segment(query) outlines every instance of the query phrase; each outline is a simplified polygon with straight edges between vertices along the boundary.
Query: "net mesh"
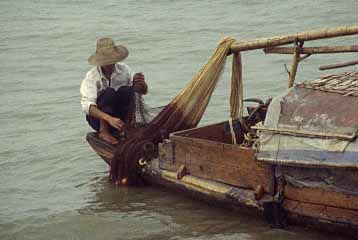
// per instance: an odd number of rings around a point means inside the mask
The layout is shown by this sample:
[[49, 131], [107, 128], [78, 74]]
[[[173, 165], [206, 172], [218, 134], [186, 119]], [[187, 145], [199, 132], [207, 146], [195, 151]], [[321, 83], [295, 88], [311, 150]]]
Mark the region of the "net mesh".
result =
[[144, 126], [148, 124], [164, 107], [149, 108], [149, 107], [145, 102], [141, 94], [136, 93], [135, 96], [135, 112], [134, 117], [133, 115], [134, 120], [132, 124], [133, 127], [139, 127]]

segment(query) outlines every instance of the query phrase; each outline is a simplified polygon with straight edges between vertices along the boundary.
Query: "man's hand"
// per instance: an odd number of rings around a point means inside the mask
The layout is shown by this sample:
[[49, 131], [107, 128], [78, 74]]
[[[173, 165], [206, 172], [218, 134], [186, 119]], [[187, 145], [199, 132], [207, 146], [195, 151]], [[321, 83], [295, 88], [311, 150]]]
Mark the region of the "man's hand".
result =
[[134, 91], [137, 92], [141, 94], [146, 94], [148, 88], [146, 83], [145, 80], [143, 73], [136, 73], [133, 78], [133, 81]]
[[122, 130], [124, 127], [125, 123], [119, 118], [114, 117], [110, 116], [109, 118], [108, 116], [107, 122], [109, 125], [119, 130]]

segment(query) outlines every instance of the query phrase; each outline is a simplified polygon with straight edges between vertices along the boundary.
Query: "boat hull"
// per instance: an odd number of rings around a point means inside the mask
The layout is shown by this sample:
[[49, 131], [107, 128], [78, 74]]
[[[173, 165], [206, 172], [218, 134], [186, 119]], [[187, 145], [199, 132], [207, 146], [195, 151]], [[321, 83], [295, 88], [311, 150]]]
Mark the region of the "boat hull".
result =
[[[232, 145], [228, 143], [223, 128], [224, 122], [212, 125], [171, 134], [164, 142], [159, 144], [159, 156], [145, 164], [141, 171], [142, 177], [146, 182], [166, 187], [173, 190], [187, 193], [191, 196], [207, 202], [227, 208], [243, 211], [247, 213], [264, 216], [269, 220], [271, 212], [266, 210], [266, 206], [277, 205], [285, 219], [275, 219], [269, 223], [273, 226], [283, 227], [294, 224], [323, 229], [327, 231], [341, 232], [346, 235], [355, 236], [358, 232], [358, 196], [345, 193], [339, 193], [331, 189], [325, 189], [317, 187], [308, 187], [304, 188], [286, 184], [282, 192], [284, 199], [281, 203], [276, 200], [280, 190], [279, 181], [275, 176], [275, 165], [262, 163], [255, 159], [255, 150]], [[110, 166], [115, 156], [116, 147], [99, 139], [96, 133], [89, 133], [86, 139], [95, 151]], [[341, 169], [339, 176], [346, 175], [353, 178], [358, 174], [357, 170], [347, 170]], [[317, 175], [322, 169], [302, 169]]]

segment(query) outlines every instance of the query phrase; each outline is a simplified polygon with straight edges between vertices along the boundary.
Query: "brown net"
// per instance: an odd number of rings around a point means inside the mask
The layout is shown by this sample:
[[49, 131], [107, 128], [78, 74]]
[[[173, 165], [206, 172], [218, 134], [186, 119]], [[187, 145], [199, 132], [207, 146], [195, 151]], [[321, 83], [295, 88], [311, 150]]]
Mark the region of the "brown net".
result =
[[[115, 158], [111, 167], [111, 180], [116, 181], [126, 178], [129, 184], [136, 184], [140, 169], [138, 163], [139, 160], [144, 157], [144, 152], [143, 147], [147, 146], [151, 144], [155, 147], [161, 141], [163, 136], [173, 132], [190, 128], [197, 126], [203, 115], [212, 94], [223, 71], [226, 59], [230, 49], [231, 44], [236, 41], [232, 38], [226, 37], [219, 44], [217, 48], [206, 64], [202, 68], [192, 79], [184, 89], [147, 125], [143, 127], [129, 130], [128, 137], [116, 150]], [[235, 66], [233, 69], [232, 85], [240, 88], [233, 93], [231, 98], [232, 106], [235, 106], [235, 110], [232, 110], [232, 115], [237, 115], [242, 109], [240, 100], [237, 104], [239, 94], [241, 90], [239, 85], [233, 83], [238, 80], [238, 70]], [[238, 57], [237, 53], [234, 57]]]

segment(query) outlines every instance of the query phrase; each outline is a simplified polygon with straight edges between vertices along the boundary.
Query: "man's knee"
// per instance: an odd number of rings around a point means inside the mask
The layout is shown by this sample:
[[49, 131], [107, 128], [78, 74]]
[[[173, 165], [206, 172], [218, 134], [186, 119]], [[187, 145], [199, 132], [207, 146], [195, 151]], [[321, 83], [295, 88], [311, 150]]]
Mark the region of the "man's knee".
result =
[[100, 94], [97, 101], [97, 105], [101, 108], [105, 106], [112, 105], [116, 100], [116, 91], [112, 88], [107, 88]]
[[134, 96], [134, 91], [133, 87], [129, 86], [123, 86], [119, 88], [116, 93], [117, 94], [118, 102], [126, 105], [130, 103], [132, 100]]
[[115, 90], [111, 88], [107, 88], [98, 98], [97, 103], [98, 108], [104, 112], [109, 114], [113, 116], [122, 117], [126, 115], [128, 111], [130, 106], [134, 99], [134, 91], [133, 87], [129, 86], [121, 86], [116, 92]]
[[104, 99], [108, 99], [110, 100], [114, 98], [115, 98], [116, 94], [116, 91], [112, 88], [108, 88], [106, 89], [100, 94], [100, 98]]

